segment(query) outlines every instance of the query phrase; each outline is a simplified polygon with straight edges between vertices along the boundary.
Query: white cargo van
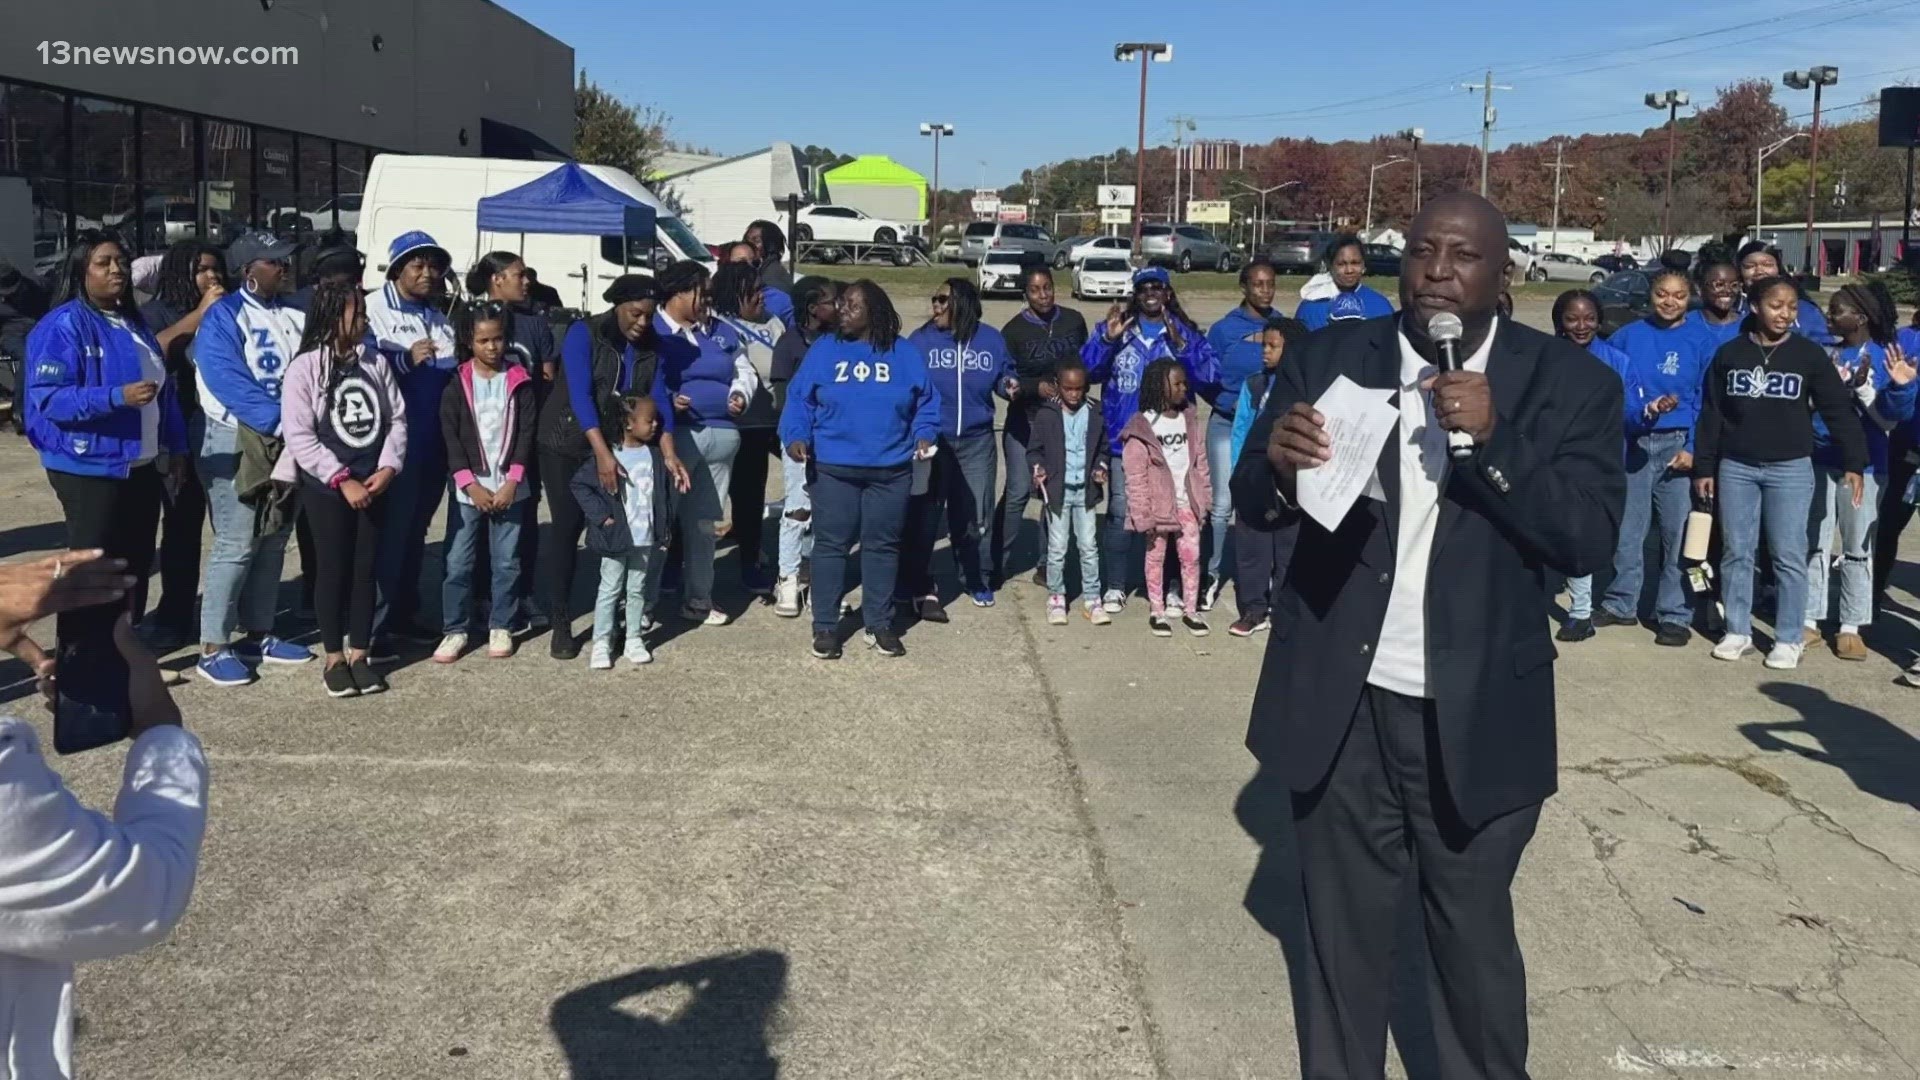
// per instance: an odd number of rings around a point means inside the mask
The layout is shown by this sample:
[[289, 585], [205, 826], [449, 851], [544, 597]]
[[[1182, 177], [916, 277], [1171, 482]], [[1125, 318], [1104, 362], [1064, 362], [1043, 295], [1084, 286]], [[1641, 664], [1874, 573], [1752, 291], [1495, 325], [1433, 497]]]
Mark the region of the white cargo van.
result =
[[[564, 304], [591, 311], [603, 306], [600, 297], [609, 282], [626, 272], [651, 272], [652, 251], [640, 240], [623, 253], [624, 238], [557, 234], [477, 232], [477, 201], [535, 180], [559, 166], [554, 162], [493, 158], [382, 154], [373, 159], [363, 196], [356, 241], [366, 258], [365, 288], [378, 288], [385, 282], [388, 246], [399, 234], [424, 229], [451, 254], [454, 273], [463, 276], [480, 255], [496, 250], [516, 251], [538, 272], [542, 283], [557, 290]], [[594, 176], [656, 210], [656, 239], [664, 257], [715, 263], [710, 251], [663, 202], [626, 172], [606, 166], [586, 165]]]

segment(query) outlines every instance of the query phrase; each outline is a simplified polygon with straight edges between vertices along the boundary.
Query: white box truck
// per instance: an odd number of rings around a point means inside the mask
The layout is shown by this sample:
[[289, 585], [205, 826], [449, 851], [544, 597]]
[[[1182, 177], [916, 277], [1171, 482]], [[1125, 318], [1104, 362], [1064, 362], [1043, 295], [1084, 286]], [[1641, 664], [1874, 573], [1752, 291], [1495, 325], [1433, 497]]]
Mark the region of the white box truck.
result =
[[[529, 160], [390, 154], [374, 157], [362, 199], [357, 242], [366, 259], [365, 288], [376, 289], [385, 283], [389, 243], [405, 232], [424, 229], [451, 254], [453, 272], [462, 276], [481, 254], [497, 250], [517, 252], [538, 272], [542, 283], [555, 289], [567, 305], [595, 311], [608, 284], [625, 272], [652, 273], [653, 250], [638, 240], [627, 251], [623, 236], [480, 232], [477, 228], [478, 200], [510, 190], [550, 173], [559, 163]], [[622, 169], [587, 164], [590, 174], [656, 210], [656, 239], [661, 257], [716, 263], [709, 249], [659, 198]]]

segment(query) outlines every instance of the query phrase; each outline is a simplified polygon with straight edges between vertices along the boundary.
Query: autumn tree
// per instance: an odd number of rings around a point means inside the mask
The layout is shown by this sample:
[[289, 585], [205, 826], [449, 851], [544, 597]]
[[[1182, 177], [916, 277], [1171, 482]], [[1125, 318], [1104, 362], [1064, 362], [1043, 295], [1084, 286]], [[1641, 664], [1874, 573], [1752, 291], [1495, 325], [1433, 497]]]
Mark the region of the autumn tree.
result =
[[579, 162], [617, 167], [640, 179], [648, 176], [659, 153], [666, 145], [666, 116], [653, 108], [628, 105], [589, 79], [586, 71], [581, 69], [575, 93], [576, 122], [573, 155]]

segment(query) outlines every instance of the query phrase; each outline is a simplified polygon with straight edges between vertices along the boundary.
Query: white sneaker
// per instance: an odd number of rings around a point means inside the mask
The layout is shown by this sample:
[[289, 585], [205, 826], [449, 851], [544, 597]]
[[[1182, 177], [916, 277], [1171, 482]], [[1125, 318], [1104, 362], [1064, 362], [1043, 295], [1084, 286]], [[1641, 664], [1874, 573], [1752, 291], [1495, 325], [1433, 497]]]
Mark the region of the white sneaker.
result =
[[631, 664], [640, 665], [651, 663], [653, 658], [643, 639], [638, 636], [628, 637], [623, 657]]
[[613, 665], [611, 640], [597, 640], [593, 641], [589, 664], [590, 670], [610, 670]]
[[1224, 580], [1216, 577], [1206, 588], [1202, 598], [1201, 612], [1210, 612], [1216, 605], [1223, 588]]
[[786, 618], [798, 618], [802, 612], [801, 593], [798, 577], [782, 577], [776, 585], [774, 610], [776, 615]]
[[1088, 600], [1084, 606], [1085, 615], [1091, 624], [1097, 626], [1105, 626], [1111, 624], [1112, 620], [1102, 602], [1097, 600]]
[[1105, 612], [1110, 615], [1121, 613], [1124, 609], [1126, 601], [1126, 594], [1118, 589], [1109, 589], [1103, 594], [1102, 605]]
[[494, 629], [489, 632], [488, 645], [488, 657], [494, 659], [502, 659], [511, 657], [515, 650], [515, 643], [512, 633], [506, 629]]
[[1715, 659], [1732, 662], [1737, 661], [1753, 651], [1752, 638], [1747, 635], [1737, 635], [1728, 633], [1713, 648], [1711, 654]]
[[1179, 593], [1169, 591], [1165, 601], [1165, 611], [1168, 619], [1178, 619], [1186, 612], [1184, 600]]
[[1920, 687], [1920, 659], [1917, 659], [1903, 674], [1900, 679], [1907, 685], [1913, 687]]
[[450, 664], [459, 660], [468, 645], [468, 634], [456, 632], [445, 635], [434, 652], [432, 658], [434, 662], [441, 664]]
[[728, 615], [716, 608], [709, 607], [703, 608], [689, 604], [683, 607], [681, 614], [682, 618], [700, 625], [710, 627], [726, 625], [729, 621]]
[[1764, 661], [1764, 666], [1769, 669], [1778, 670], [1792, 670], [1798, 668], [1804, 649], [1804, 643], [1787, 644], [1777, 643]]

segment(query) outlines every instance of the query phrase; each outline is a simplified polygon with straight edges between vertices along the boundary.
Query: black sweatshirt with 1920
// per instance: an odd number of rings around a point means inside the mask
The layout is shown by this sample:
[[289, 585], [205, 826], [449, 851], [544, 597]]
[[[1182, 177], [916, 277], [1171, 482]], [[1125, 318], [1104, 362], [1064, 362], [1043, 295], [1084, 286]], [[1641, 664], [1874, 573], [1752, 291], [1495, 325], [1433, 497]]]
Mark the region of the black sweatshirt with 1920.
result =
[[1847, 472], [1864, 472], [1869, 459], [1862, 426], [1855, 420], [1851, 394], [1824, 348], [1797, 334], [1768, 350], [1743, 333], [1720, 348], [1709, 369], [1697, 431], [1694, 476], [1715, 477], [1720, 461], [1728, 458], [1753, 465], [1810, 457], [1814, 448], [1813, 413], [1820, 413], [1839, 448]]

